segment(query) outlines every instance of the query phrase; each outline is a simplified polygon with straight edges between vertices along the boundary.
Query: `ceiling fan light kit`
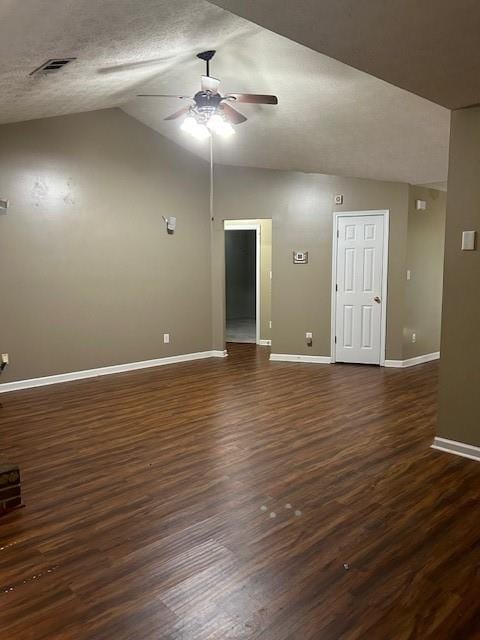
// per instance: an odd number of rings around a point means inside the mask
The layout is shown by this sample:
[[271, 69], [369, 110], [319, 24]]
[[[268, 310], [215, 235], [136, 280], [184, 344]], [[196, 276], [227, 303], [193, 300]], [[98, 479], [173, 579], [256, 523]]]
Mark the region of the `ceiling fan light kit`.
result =
[[196, 139], [200, 141], [210, 138], [210, 132], [206, 125], [197, 121], [197, 119], [192, 115], [188, 115], [183, 121], [180, 127], [181, 130], [191, 135]]
[[207, 122], [207, 126], [209, 130], [225, 138], [229, 137], [234, 134], [235, 134], [235, 130], [230, 122], [228, 122], [225, 118], [218, 114], [214, 113]]
[[200, 141], [211, 138], [212, 133], [225, 138], [232, 136], [235, 132], [233, 125], [241, 124], [247, 120], [245, 116], [232, 107], [230, 103], [234, 102], [256, 104], [264, 104], [275, 105], [279, 103], [276, 96], [260, 94], [243, 94], [235, 93], [223, 96], [218, 91], [220, 80], [210, 76], [210, 62], [215, 54], [214, 49], [197, 54], [197, 57], [206, 62], [206, 75], [201, 76], [201, 90], [191, 98], [184, 96], [173, 96], [161, 94], [140, 94], [140, 97], [158, 97], [165, 98], [169, 97], [192, 101], [191, 105], [183, 108], [166, 117], [165, 120], [172, 120], [184, 117], [180, 129]]

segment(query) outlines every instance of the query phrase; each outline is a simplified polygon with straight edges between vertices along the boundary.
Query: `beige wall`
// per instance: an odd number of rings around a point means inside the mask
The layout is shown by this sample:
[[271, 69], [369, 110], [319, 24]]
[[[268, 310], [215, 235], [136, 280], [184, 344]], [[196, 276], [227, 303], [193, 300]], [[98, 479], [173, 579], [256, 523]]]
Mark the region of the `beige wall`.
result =
[[476, 230], [480, 235], [480, 107], [452, 112], [452, 121], [447, 204], [441, 353], [438, 436], [480, 447], [480, 260], [480, 243], [475, 251], [461, 252], [461, 235], [463, 230]]
[[272, 270], [272, 221], [269, 219], [243, 219], [241, 220], [228, 220], [228, 227], [239, 225], [252, 223], [259, 224], [261, 228], [260, 261], [260, 340], [271, 340], [271, 330], [269, 324], [271, 317], [271, 303], [272, 281], [269, 274]]
[[[0, 196], [12, 201], [7, 215], [0, 216], [0, 292], [3, 307], [0, 319], [0, 351], [10, 353], [11, 365], [1, 377], [3, 382], [224, 347], [224, 219], [260, 221], [262, 228], [262, 339], [272, 339], [274, 353], [330, 356], [330, 314], [332, 238], [332, 210], [390, 209], [390, 249], [388, 279], [387, 359], [402, 359], [438, 350], [438, 311], [440, 302], [441, 238], [444, 194], [399, 184], [321, 175], [221, 166], [215, 167], [214, 220], [210, 225], [208, 165], [116, 109], [3, 126], [0, 130]], [[166, 234], [161, 215], [177, 215], [178, 227], [173, 237]], [[309, 265], [292, 265], [293, 249], [309, 251]], [[416, 196], [430, 203], [426, 216], [411, 210]], [[343, 207], [333, 206], [336, 192], [344, 195]], [[313, 347], [306, 346], [305, 331], [313, 331]], [[412, 268], [413, 280], [406, 284], [406, 268]], [[414, 328], [418, 336], [415, 346], [408, 340]], [[171, 344], [163, 345], [163, 333], [171, 333]]]
[[[405, 359], [440, 351], [441, 310], [442, 302], [444, 248], [446, 203], [446, 193], [436, 190], [413, 186], [410, 189], [409, 205], [406, 267], [411, 273], [411, 279], [406, 282], [404, 325], [404, 340], [403, 355]], [[415, 200], [424, 200], [427, 204], [427, 210], [415, 210]], [[416, 337], [416, 343], [412, 342], [413, 333]]]
[[[380, 182], [322, 175], [222, 166], [216, 166], [214, 188], [213, 293], [213, 339], [215, 348], [223, 348], [223, 294], [221, 281], [223, 246], [223, 220], [241, 218], [250, 219], [272, 217], [272, 261], [273, 279], [272, 302], [272, 352], [280, 353], [330, 356], [331, 297], [331, 275], [333, 210], [353, 210], [390, 209], [390, 226], [391, 240], [388, 277], [389, 301], [387, 320], [387, 359], [403, 359], [403, 319], [405, 299], [405, 273], [407, 238], [409, 189], [407, 184]], [[292, 265], [292, 253], [293, 249], [309, 251], [309, 265]], [[338, 193], [344, 194], [344, 206], [334, 207], [334, 195]], [[313, 331], [313, 347], [306, 346], [305, 331]]]
[[[211, 349], [209, 178], [207, 165], [117, 109], [2, 126], [0, 130], [0, 195], [12, 202], [7, 215], [0, 216], [0, 351], [10, 353], [11, 365], [0, 378], [3, 382]], [[161, 215], [177, 215], [178, 228], [174, 236], [167, 235]], [[171, 332], [171, 345], [163, 345], [163, 332]]]

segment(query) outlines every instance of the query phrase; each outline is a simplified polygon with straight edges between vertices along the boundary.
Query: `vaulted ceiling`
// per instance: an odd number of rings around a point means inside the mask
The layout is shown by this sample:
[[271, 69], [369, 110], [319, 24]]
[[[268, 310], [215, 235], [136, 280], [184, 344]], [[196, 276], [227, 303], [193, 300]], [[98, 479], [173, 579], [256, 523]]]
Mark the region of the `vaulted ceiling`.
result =
[[[207, 157], [207, 147], [192, 141], [179, 131], [178, 122], [165, 122], [162, 118], [182, 106], [175, 100], [136, 99], [136, 93], [151, 92], [193, 94], [198, 88], [203, 64], [194, 57], [197, 52], [211, 47], [218, 50], [212, 69], [214, 75], [221, 78], [224, 91], [246, 91], [278, 94], [280, 103], [277, 107], [245, 105], [243, 110], [249, 121], [237, 127], [235, 139], [216, 143], [215, 160], [224, 163], [424, 183], [446, 180], [449, 127], [449, 110], [328, 57], [202, 0], [55, 0], [1, 0], [0, 9], [0, 123], [44, 117], [121, 105], [129, 114], [201, 156]], [[28, 75], [48, 58], [77, 57], [63, 71], [50, 75]], [[238, 3], [247, 7], [268, 6], [270, 0]], [[279, 15], [300, 3], [282, 3]], [[309, 2], [313, 7], [329, 3]]]
[[298, 0], [292, 2], [282, 2], [280, 11], [278, 0], [211, 0], [212, 3], [329, 56], [451, 109], [456, 109], [480, 103], [480, 3], [476, 0]]
[[[215, 142], [215, 159], [220, 163], [335, 174], [419, 183], [446, 180], [449, 127], [449, 112], [441, 107], [263, 29], [252, 27], [239, 38], [228, 41], [220, 47], [212, 65], [214, 75], [222, 80], [221, 88], [227, 92], [243, 91], [278, 94], [279, 105], [256, 107], [249, 105], [238, 105], [238, 109], [250, 120], [236, 127], [236, 138]], [[137, 98], [125, 107], [127, 112], [182, 145], [207, 157], [209, 143], [193, 141], [180, 130], [177, 122], [166, 121], [162, 118], [184, 105], [174, 100]], [[167, 72], [158, 76], [145, 86], [147, 92], [192, 94], [199, 89], [200, 76], [203, 71], [202, 62], [193, 59], [181, 61]]]

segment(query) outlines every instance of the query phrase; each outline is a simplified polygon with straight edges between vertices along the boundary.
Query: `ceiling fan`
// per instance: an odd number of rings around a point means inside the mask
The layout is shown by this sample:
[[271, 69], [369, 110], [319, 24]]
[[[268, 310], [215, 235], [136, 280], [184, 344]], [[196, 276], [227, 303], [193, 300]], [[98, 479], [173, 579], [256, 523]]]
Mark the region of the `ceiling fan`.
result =
[[225, 137], [234, 133], [233, 125], [241, 124], [247, 120], [245, 116], [230, 105], [237, 103], [244, 103], [274, 105], [278, 104], [278, 98], [273, 95], [233, 93], [223, 96], [218, 92], [220, 81], [210, 75], [210, 62], [215, 54], [215, 50], [207, 50], [196, 55], [206, 63], [206, 75], [201, 76], [201, 89], [192, 97], [182, 95], [154, 94], [140, 94], [139, 97], [168, 98], [175, 98], [190, 101], [189, 105], [182, 108], [165, 118], [165, 120], [173, 120], [185, 117], [180, 128], [200, 140], [209, 138], [213, 132]]

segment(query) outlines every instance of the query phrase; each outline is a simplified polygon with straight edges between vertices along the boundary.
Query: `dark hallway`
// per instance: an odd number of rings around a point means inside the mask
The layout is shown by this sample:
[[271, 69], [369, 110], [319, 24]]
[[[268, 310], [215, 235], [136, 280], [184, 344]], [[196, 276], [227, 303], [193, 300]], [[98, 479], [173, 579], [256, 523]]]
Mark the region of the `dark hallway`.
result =
[[226, 338], [228, 342], [240, 342], [255, 343], [256, 338], [256, 230], [225, 230], [226, 296]]

